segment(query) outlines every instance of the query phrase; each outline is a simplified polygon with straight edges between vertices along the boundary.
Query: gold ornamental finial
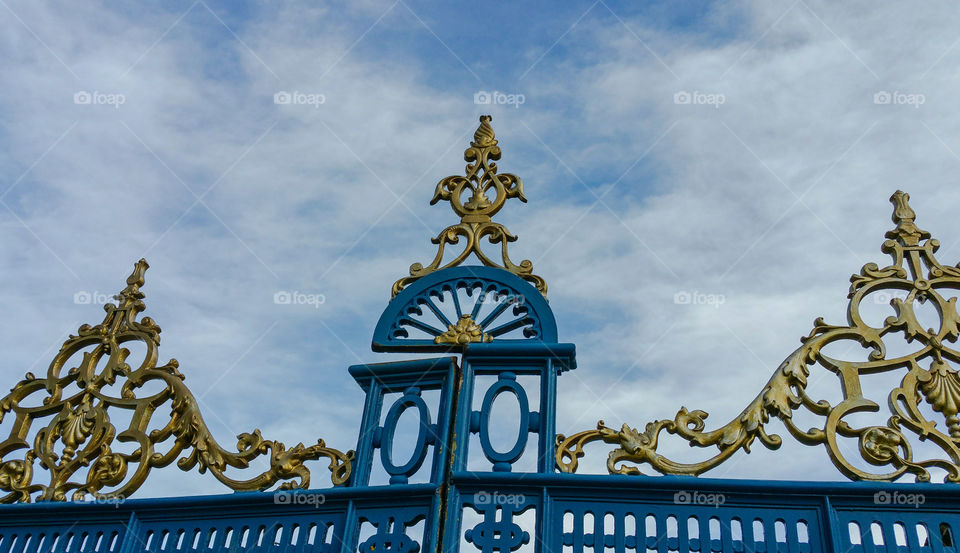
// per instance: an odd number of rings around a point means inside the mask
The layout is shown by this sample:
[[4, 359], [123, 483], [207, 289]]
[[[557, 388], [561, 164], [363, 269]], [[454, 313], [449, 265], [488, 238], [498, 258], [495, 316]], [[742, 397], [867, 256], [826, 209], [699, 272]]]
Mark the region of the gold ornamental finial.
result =
[[488, 115], [484, 115], [480, 117], [480, 125], [474, 135], [474, 139], [472, 145], [475, 147], [483, 147], [497, 144], [495, 138], [495, 134], [490, 123], [492, 116]]
[[[499, 174], [495, 161], [500, 160], [501, 152], [490, 122], [493, 118], [489, 115], [483, 115], [470, 146], [464, 153], [464, 158], [467, 163], [465, 176], [449, 176], [439, 182], [430, 204], [434, 205], [441, 200], [450, 202], [452, 209], [461, 218], [459, 223], [448, 227], [431, 241], [439, 246], [435, 259], [426, 267], [417, 262], [410, 266], [410, 276], [399, 279], [393, 284], [392, 297], [396, 295], [412, 282], [435, 271], [459, 265], [473, 253], [485, 265], [504, 269], [517, 275], [534, 285], [542, 294], [546, 295], [547, 287], [545, 280], [532, 272], [532, 263], [527, 259], [518, 264], [513, 263], [508, 256], [507, 244], [518, 239], [501, 224], [490, 220], [503, 206], [507, 199], [514, 198], [526, 203], [521, 179], [515, 175], [507, 173]], [[480, 242], [484, 237], [492, 244], [501, 244], [502, 261], [498, 263], [486, 255], [480, 248]], [[465, 249], [450, 262], [442, 264], [445, 245], [458, 243], [463, 236], [466, 240]], [[494, 200], [490, 199], [487, 192], [493, 192]], [[463, 202], [463, 196], [469, 194], [467, 201]]]
[[909, 194], [898, 190], [889, 198], [894, 207], [892, 218], [893, 222], [897, 224], [897, 228], [887, 232], [885, 236], [892, 239], [898, 239], [903, 246], [917, 246], [920, 240], [926, 239], [931, 237], [929, 232], [919, 229], [914, 222], [916, 215], [909, 203]]

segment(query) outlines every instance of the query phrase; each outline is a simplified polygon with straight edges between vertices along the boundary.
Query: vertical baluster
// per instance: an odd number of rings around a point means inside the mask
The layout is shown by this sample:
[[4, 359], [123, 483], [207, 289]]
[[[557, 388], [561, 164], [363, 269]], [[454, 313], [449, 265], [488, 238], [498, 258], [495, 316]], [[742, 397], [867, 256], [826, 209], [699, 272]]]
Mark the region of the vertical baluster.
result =
[[658, 553], [669, 553], [669, 539], [667, 529], [667, 516], [661, 516], [661, 513], [655, 513], [654, 518], [655, 532], [657, 543], [657, 549]]
[[626, 514], [622, 512], [614, 513], [614, 543], [615, 553], [625, 553], [625, 538], [626, 534], [625, 527], [625, 520]]
[[872, 553], [885, 553], [886, 551], [885, 545], [878, 543], [873, 531], [873, 526], [874, 518], [865, 519], [866, 526], [861, 526], [861, 533], [863, 536], [861, 539], [863, 550]]
[[705, 515], [697, 516], [697, 520], [699, 529], [699, 551], [702, 553], [707, 553], [711, 551], [712, 545], [709, 526], [710, 517]]
[[[869, 520], [864, 517], [851, 517], [849, 520], [856, 522], [858, 526], [860, 538], [860, 546], [852, 545], [852, 551], [857, 551], [875, 553], [875, 549], [870, 526], [871, 520]], [[849, 529], [846, 529], [848, 539], [849, 537]]]
[[226, 545], [226, 540], [229, 526], [225, 525], [216, 528], [217, 533], [214, 539], [211, 550], [215, 551], [221, 551], [225, 549]]
[[767, 553], [779, 553], [776, 531], [776, 520], [767, 516], [761, 517], [761, 522], [763, 529], [765, 545]]
[[730, 551], [734, 551], [734, 543], [732, 529], [733, 523], [733, 519], [732, 517], [725, 520], [720, 518], [721, 550], [725, 552]]
[[22, 532], [18, 535], [16, 543], [10, 548], [10, 553], [22, 553], [24, 549], [26, 543], [28, 539], [29, 532]]
[[894, 529], [895, 518], [892, 516], [886, 516], [880, 521], [883, 538], [885, 545], [885, 551], [892, 553], [898, 553], [898, 549]]
[[583, 553], [584, 543], [584, 537], [583, 535], [584, 531], [583, 522], [584, 512], [578, 512], [574, 511], [573, 541], [573, 549], [572, 553]]
[[797, 529], [797, 519], [791, 517], [791, 518], [784, 518], [785, 533], [786, 549], [789, 553], [800, 553], [799, 536]]
[[943, 553], [945, 550], [943, 544], [938, 521], [931, 519], [926, 519], [929, 521], [926, 525], [928, 533], [928, 540], [931, 547], [931, 551], [934, 553]]
[[926, 549], [921, 547], [920, 537], [918, 533], [917, 521], [915, 519], [910, 522], [905, 522], [905, 532], [908, 549], [911, 553], [920, 553]]
[[676, 514], [677, 528], [677, 551], [684, 553], [690, 553], [690, 542], [688, 528], [688, 520], [686, 516], [681, 517], [679, 513]]
[[594, 513], [594, 553], [605, 553], [604, 548], [605, 533], [604, 530], [604, 520], [605, 516], [602, 511]]

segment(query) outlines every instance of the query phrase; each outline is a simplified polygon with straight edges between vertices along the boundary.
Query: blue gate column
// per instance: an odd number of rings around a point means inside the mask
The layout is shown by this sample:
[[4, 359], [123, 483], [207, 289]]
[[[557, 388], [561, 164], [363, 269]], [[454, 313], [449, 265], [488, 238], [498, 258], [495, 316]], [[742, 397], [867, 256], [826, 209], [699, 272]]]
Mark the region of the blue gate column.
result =
[[[450, 434], [453, 418], [457, 363], [453, 356], [427, 359], [350, 366], [349, 371], [366, 394], [356, 453], [353, 475], [349, 484], [360, 491], [371, 490], [370, 482], [372, 470], [377, 466], [389, 476], [388, 485], [373, 487], [383, 490], [364, 499], [350, 501], [341, 544], [341, 553], [367, 552], [414, 553], [433, 551], [441, 539], [440, 532], [444, 493], [437, 493], [443, 489], [450, 450]], [[399, 419], [408, 410], [413, 411], [418, 422], [413, 450], [406, 458], [394, 458], [394, 442], [404, 438], [396, 434]], [[434, 401], [432, 405], [425, 400], [423, 392], [439, 390], [439, 401]], [[425, 471], [427, 483], [411, 484], [410, 478]], [[412, 533], [411, 528], [424, 521], [422, 537]], [[373, 534], [363, 538], [365, 525], [373, 525]]]
[[[531, 340], [526, 341], [479, 343], [468, 345], [463, 352], [460, 390], [458, 395], [451, 485], [448, 495], [447, 518], [443, 541], [444, 551], [457, 550], [463, 538], [481, 553], [509, 553], [531, 543], [536, 553], [547, 551], [547, 544], [541, 540], [543, 529], [549, 525], [549, 501], [543, 493], [523, 484], [522, 473], [491, 486], [491, 467], [472, 467], [471, 463], [487, 461], [492, 465], [492, 472], [509, 477], [511, 472], [521, 472], [515, 464], [529, 447], [536, 447], [535, 473], [554, 474], [557, 376], [576, 367], [574, 345]], [[513, 395], [519, 410], [517, 426], [490, 424], [496, 399], [503, 394]], [[479, 523], [469, 523], [462, 517], [466, 509], [478, 513]], [[521, 516], [531, 510], [535, 512], [532, 524], [521, 525]], [[539, 401], [531, 401], [530, 394], [538, 391]], [[473, 434], [479, 435], [477, 440], [470, 440]], [[479, 444], [479, 452], [470, 450]]]
[[[575, 369], [575, 346], [571, 344], [549, 343], [535, 341], [515, 342], [495, 342], [468, 345], [462, 357], [462, 381], [459, 395], [453, 471], [468, 471], [471, 434], [478, 434], [481, 453], [491, 463], [493, 472], [512, 472], [514, 463], [524, 454], [532, 435], [536, 441], [537, 453], [536, 472], [554, 473], [557, 377], [565, 371]], [[511, 440], [509, 449], [499, 450], [493, 446], [493, 438], [506, 430], [490, 425], [494, 402], [498, 396], [506, 393], [514, 396], [519, 406], [519, 431]], [[530, 375], [538, 377], [539, 405], [531, 405], [528, 392], [518, 381], [519, 376]], [[484, 389], [477, 386], [477, 376], [496, 375], [496, 381]], [[474, 409], [475, 396], [479, 401], [479, 410]]]
[[[389, 484], [406, 484], [411, 476], [417, 473], [429, 457], [430, 482], [436, 484], [443, 483], [445, 463], [449, 449], [450, 428], [454, 409], [453, 402], [456, 359], [452, 357], [437, 358], [350, 366], [349, 372], [365, 392], [366, 397], [357, 446], [353, 477], [349, 485], [356, 487], [368, 486], [373, 466], [378, 463], [390, 477]], [[408, 459], [393, 459], [393, 445], [400, 416], [410, 408], [416, 409], [419, 425], [414, 449]], [[427, 390], [440, 390], [439, 406], [428, 406], [420, 395]], [[384, 406], [386, 394], [401, 393], [390, 405]], [[385, 406], [388, 412], [381, 426], [380, 421]]]

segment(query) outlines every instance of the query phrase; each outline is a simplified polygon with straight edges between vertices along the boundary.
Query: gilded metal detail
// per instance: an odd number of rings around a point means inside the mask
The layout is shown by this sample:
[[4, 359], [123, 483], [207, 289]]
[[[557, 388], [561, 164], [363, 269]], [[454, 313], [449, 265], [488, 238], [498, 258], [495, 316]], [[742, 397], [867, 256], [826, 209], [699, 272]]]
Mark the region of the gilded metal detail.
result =
[[491, 335], [484, 333], [482, 328], [477, 324], [473, 320], [469, 314], [463, 314], [454, 324], [450, 324], [445, 332], [437, 336], [433, 341], [438, 344], [448, 344], [465, 345], [474, 342], [490, 342], [494, 339]]
[[[766, 425], [772, 418], [778, 418], [793, 437], [805, 445], [824, 445], [833, 464], [849, 479], [891, 481], [910, 473], [919, 481], [931, 480], [930, 468], [942, 469], [945, 482], [960, 482], [960, 375], [950, 364], [960, 363], [960, 352], [954, 346], [960, 333], [960, 317], [955, 306], [960, 283], [960, 267], [943, 265], [934, 257], [940, 242], [916, 226], [908, 195], [898, 190], [891, 198], [895, 228], [887, 233], [881, 250], [893, 257], [893, 264], [883, 268], [874, 263], [865, 264], [859, 274], [851, 276], [847, 325], [828, 325], [818, 317], [810, 334], [801, 339], [801, 346], [781, 364], [756, 398], [733, 420], [718, 429], [705, 431], [707, 412], [682, 408], [674, 418], [649, 422], [642, 431], [624, 424], [618, 431], [599, 422], [596, 429], [557, 438], [556, 464], [562, 472], [575, 472], [586, 445], [597, 440], [617, 446], [608, 455], [607, 468], [610, 473], [642, 474], [638, 465], [646, 464], [662, 474], [699, 475], [722, 463], [741, 448], [747, 452], [756, 439], [770, 450], [781, 446], [782, 437], [767, 432]], [[844, 418], [856, 412], [880, 412], [880, 405], [862, 395], [861, 378], [890, 371], [902, 376], [901, 384], [890, 392], [887, 401], [891, 414], [885, 425], [857, 426]], [[692, 446], [718, 448], [714, 456], [697, 463], [678, 463], [657, 452], [661, 432], [680, 436]], [[806, 389], [811, 365], [818, 365], [837, 374], [844, 398], [835, 405], [809, 397]], [[894, 312], [879, 328], [864, 323], [859, 304], [871, 294], [882, 293], [889, 297], [892, 290], [906, 295], [889, 300]], [[853, 340], [870, 350], [865, 361], [844, 361], [824, 355], [821, 350], [830, 343]], [[911, 354], [888, 358], [884, 336], [897, 332], [918, 349]], [[913, 310], [916, 303], [931, 302], [939, 316], [939, 329], [924, 329]], [[794, 423], [793, 414], [801, 408], [824, 420], [822, 426], [803, 430]], [[858, 467], [842, 452], [838, 438], [856, 439], [861, 460]], [[918, 440], [933, 444], [940, 451], [930, 458], [915, 459], [913, 445]], [[920, 409], [924, 401], [942, 420], [932, 420]]]
[[[208, 471], [233, 490], [264, 490], [282, 481], [281, 489], [308, 488], [311, 474], [303, 462], [328, 457], [334, 485], [344, 484], [350, 476], [353, 451], [345, 453], [326, 447], [322, 439], [310, 446], [299, 444], [289, 449], [279, 442], [264, 439], [258, 430], [238, 436], [237, 452], [229, 452], [215, 441], [201, 415], [196, 400], [185, 384], [176, 359], [157, 367], [160, 328], [150, 317], [136, 318], [145, 308], [142, 291], [147, 262], [141, 258], [114, 304], [105, 304], [106, 316], [100, 325], [81, 325], [76, 336], [70, 335], [52, 362], [44, 379], [29, 373], [0, 402], [0, 420], [12, 413], [15, 418], [10, 434], [0, 445], [0, 490], [9, 493], [0, 499], [4, 503], [67, 499], [68, 492], [75, 501], [91, 494], [99, 498], [127, 498], [142, 485], [152, 468], [164, 467], [176, 460], [180, 469]], [[236, 480], [223, 474], [227, 467], [246, 468], [251, 460], [269, 454], [270, 469], [247, 480]], [[131, 351], [120, 345], [128, 342], [141, 342], [146, 349], [142, 363], [135, 369], [126, 362]], [[113, 407], [116, 414], [124, 410], [130, 412], [130, 425], [118, 432], [107, 412]], [[170, 420], [154, 420], [155, 411], [169, 402]], [[49, 483], [35, 482], [37, 464], [49, 473]], [[36, 431], [32, 446], [26, 439], [35, 422], [45, 424]], [[67, 364], [78, 352], [83, 356], [74, 367]]]
[[[410, 268], [410, 276], [397, 280], [392, 287], [392, 297], [396, 295], [412, 282], [435, 271], [459, 265], [473, 253], [485, 265], [505, 269], [532, 283], [540, 292], [546, 295], [547, 285], [544, 279], [533, 273], [532, 262], [526, 259], [516, 265], [508, 256], [508, 243], [518, 239], [501, 224], [490, 220], [503, 206], [507, 199], [516, 198], [526, 203], [521, 179], [515, 175], [507, 173], [499, 174], [495, 161], [501, 159], [501, 152], [490, 123], [492, 116], [485, 115], [480, 117], [480, 124], [469, 147], [464, 151], [464, 160], [468, 162], [465, 176], [449, 176], [439, 182], [430, 204], [434, 205], [441, 200], [450, 202], [452, 209], [461, 219], [459, 223], [446, 228], [431, 241], [438, 246], [438, 251], [433, 261], [425, 267], [420, 263], [413, 263]], [[483, 252], [479, 245], [485, 237], [492, 244], [501, 244], [502, 263], [496, 262]], [[466, 240], [464, 250], [451, 261], [442, 265], [446, 244], [459, 244], [460, 236]], [[494, 199], [488, 196], [493, 191]]]

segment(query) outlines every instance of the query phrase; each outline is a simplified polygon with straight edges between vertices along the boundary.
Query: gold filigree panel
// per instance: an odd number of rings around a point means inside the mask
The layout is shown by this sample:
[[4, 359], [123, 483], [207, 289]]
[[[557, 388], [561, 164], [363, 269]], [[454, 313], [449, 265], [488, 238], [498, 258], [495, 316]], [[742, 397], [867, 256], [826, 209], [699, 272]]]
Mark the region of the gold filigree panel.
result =
[[[515, 175], [507, 173], [499, 174], [496, 162], [501, 158], [501, 151], [490, 123], [492, 116], [486, 115], [480, 117], [480, 124], [474, 135], [474, 139], [464, 153], [466, 164], [465, 176], [449, 176], [439, 182], [430, 205], [447, 200], [461, 221], [444, 229], [432, 242], [439, 247], [433, 262], [426, 266], [416, 262], [410, 266], [410, 276], [397, 280], [392, 287], [392, 297], [396, 295], [412, 282], [435, 271], [460, 265], [473, 254], [485, 265], [504, 269], [517, 275], [531, 283], [546, 296], [547, 285], [544, 279], [533, 273], [532, 261], [524, 260], [516, 265], [508, 256], [508, 243], [516, 241], [517, 237], [500, 223], [492, 221], [492, 217], [502, 208], [507, 199], [515, 198], [526, 203], [521, 179]], [[497, 262], [486, 254], [480, 247], [484, 237], [492, 244], [501, 244], [501, 261]], [[464, 250], [444, 265], [443, 260], [446, 245], [458, 245], [462, 237], [465, 241]]]
[[[310, 472], [303, 462], [327, 457], [333, 485], [345, 484], [349, 480], [354, 453], [328, 448], [321, 439], [311, 446], [300, 444], [288, 449], [281, 443], [263, 438], [259, 430], [239, 435], [236, 452], [222, 448], [211, 435], [175, 358], [157, 367], [160, 328], [150, 317], [136, 318], [145, 308], [141, 290], [148, 263], [141, 258], [114, 304], [105, 304], [106, 316], [101, 324], [80, 326], [77, 335], [68, 338], [50, 365], [46, 377], [39, 378], [29, 373], [0, 402], [0, 420], [14, 416], [11, 432], [0, 445], [0, 489], [8, 494], [0, 498], [3, 503], [51, 500], [81, 499], [89, 494], [101, 498], [127, 498], [141, 486], [152, 469], [175, 464], [184, 471], [198, 467], [201, 473], [208, 471], [232, 490], [264, 490], [281, 481], [282, 489], [310, 486]], [[227, 468], [246, 469], [252, 460], [268, 455], [270, 468], [249, 479], [237, 480], [225, 475]], [[138, 342], [145, 346], [144, 360], [136, 369], [127, 363], [130, 351], [123, 343]], [[111, 422], [110, 413], [129, 412], [130, 424], [120, 430]], [[80, 362], [73, 367], [71, 361], [82, 352]], [[36, 433], [32, 443], [26, 440], [32, 429]], [[117, 451], [123, 443], [131, 453]]]
[[[562, 472], [574, 472], [587, 444], [600, 441], [617, 446], [608, 454], [607, 467], [610, 473], [641, 474], [640, 465], [647, 465], [661, 474], [699, 475], [717, 466], [741, 449], [747, 452], [756, 440], [771, 450], [780, 447], [783, 438], [766, 430], [771, 418], [779, 419], [789, 433], [803, 445], [823, 445], [835, 466], [849, 479], [891, 481], [910, 473], [919, 481], [930, 481], [930, 468], [943, 469], [947, 482], [960, 482], [960, 376], [954, 366], [960, 363], [960, 353], [955, 346], [960, 330], [960, 319], [956, 307], [956, 295], [960, 288], [960, 267], [942, 265], [935, 257], [940, 242], [916, 226], [908, 195], [898, 190], [891, 198], [895, 228], [887, 233], [881, 251], [891, 255], [894, 263], [881, 269], [876, 263], [866, 263], [859, 274], [851, 276], [847, 325], [828, 325], [818, 317], [810, 334], [801, 339], [802, 345], [781, 364], [759, 394], [733, 421], [713, 430], [706, 430], [706, 411], [681, 409], [673, 419], [654, 420], [639, 430], [624, 424], [618, 431], [600, 421], [595, 429], [557, 438], [556, 464]], [[881, 373], [902, 374], [900, 385], [890, 391], [887, 400], [891, 415], [885, 425], [857, 426], [847, 419], [853, 413], [880, 411], [880, 406], [863, 395], [862, 380]], [[678, 463], [657, 452], [662, 432], [682, 437], [693, 447], [717, 449], [711, 457], [696, 463]], [[835, 405], [808, 396], [807, 383], [812, 365], [835, 372], [842, 386], [842, 400]], [[869, 294], [894, 291], [907, 294], [889, 301], [895, 312], [877, 328], [864, 323], [860, 304]], [[852, 340], [871, 350], [865, 361], [855, 362], [834, 359], [823, 353], [825, 345]], [[911, 354], [888, 357], [884, 336], [899, 334], [919, 348]], [[915, 311], [916, 303], [930, 302], [939, 315], [939, 328], [922, 328]], [[797, 409], [805, 410], [823, 421], [821, 426], [803, 430], [792, 419]], [[837, 438], [855, 438], [860, 459], [855, 463], [842, 452]], [[918, 439], [935, 445], [940, 453], [931, 458], [914, 458]], [[926, 404], [937, 417], [928, 418], [920, 407]]]

